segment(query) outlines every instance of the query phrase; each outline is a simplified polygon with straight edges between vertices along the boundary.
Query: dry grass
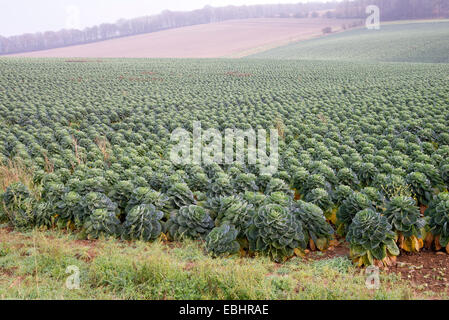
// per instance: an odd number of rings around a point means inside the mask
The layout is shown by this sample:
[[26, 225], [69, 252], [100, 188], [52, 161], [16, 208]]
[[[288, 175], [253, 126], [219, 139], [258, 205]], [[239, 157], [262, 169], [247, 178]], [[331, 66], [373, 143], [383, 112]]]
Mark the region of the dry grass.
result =
[[[231, 300], [235, 299], [268, 300], [291, 299], [295, 300], [314, 299], [402, 299], [435, 297], [444, 300], [447, 296], [430, 292], [428, 296], [413, 291], [409, 282], [393, 274], [381, 274], [381, 289], [372, 291], [365, 286], [365, 275], [355, 268], [347, 257], [339, 257], [318, 259], [296, 257], [282, 265], [274, 263], [262, 256], [254, 259], [235, 257], [213, 259], [205, 254], [203, 243], [187, 241], [173, 246], [163, 243], [126, 242], [117, 240], [81, 241], [72, 234], [66, 234], [56, 230], [44, 232], [35, 230], [27, 233], [19, 233], [7, 228], [0, 226], [0, 299], [148, 299], [153, 300], [176, 299], [208, 299]], [[80, 290], [70, 290], [65, 286], [68, 275], [66, 271], [68, 266], [76, 266], [80, 271]]]
[[44, 154], [44, 159], [45, 163], [44, 165], [44, 169], [47, 173], [51, 173], [54, 172], [54, 165], [48, 157], [47, 154]]
[[278, 132], [279, 137], [281, 137], [281, 139], [285, 140], [285, 125], [282, 119], [280, 117], [276, 119], [275, 124], [276, 128]]
[[103, 155], [103, 158], [104, 162], [108, 162], [108, 161], [110, 157], [111, 149], [110, 151], [111, 146], [107, 138], [103, 137], [104, 138], [97, 138], [95, 141], [95, 142]]
[[79, 145], [77, 140], [73, 135], [72, 138], [72, 142], [74, 149], [75, 156], [77, 163], [77, 164], [71, 163], [73, 169], [74, 171], [75, 167], [85, 163], [86, 161], [85, 157], [79, 152]]
[[31, 188], [33, 181], [33, 173], [32, 169], [26, 167], [22, 161], [18, 160], [8, 160], [7, 164], [0, 164], [0, 191], [5, 191], [11, 184], [19, 182], [23, 183], [27, 187]]

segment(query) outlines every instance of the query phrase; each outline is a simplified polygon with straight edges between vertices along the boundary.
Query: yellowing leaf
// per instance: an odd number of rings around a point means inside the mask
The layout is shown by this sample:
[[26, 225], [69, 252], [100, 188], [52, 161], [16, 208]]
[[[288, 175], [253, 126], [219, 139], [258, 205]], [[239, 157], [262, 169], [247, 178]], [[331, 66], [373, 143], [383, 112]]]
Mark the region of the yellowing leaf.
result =
[[412, 244], [412, 249], [413, 251], [411, 252], [419, 252], [419, 251], [421, 247], [420, 248], [420, 243], [417, 237], [416, 236], [412, 236], [411, 238]]
[[160, 241], [168, 241], [168, 238], [166, 234], [165, 233], [161, 233], [160, 238], [159, 236]]
[[309, 245], [311, 250], [314, 251], [316, 250], [316, 247], [314, 242], [311, 238], [309, 241]]
[[429, 249], [431, 248], [432, 244], [434, 241], [434, 237], [432, 233], [430, 232], [429, 231], [426, 235], [425, 240], [424, 240], [426, 248]]
[[418, 240], [419, 244], [419, 249], [421, 249], [425, 246], [424, 245], [423, 239], [419, 238]]
[[436, 251], [438, 251], [442, 249], [442, 247], [439, 241], [440, 236], [437, 236], [435, 239], [435, 247]]
[[364, 261], [363, 257], [359, 257], [361, 258], [358, 258], [357, 266], [360, 267], [364, 266], [363, 265], [363, 261]]
[[392, 263], [395, 264], [396, 264], [397, 258], [397, 256], [389, 256], [390, 261], [394, 262]]
[[334, 239], [329, 242], [329, 246], [333, 247], [336, 246], [337, 246], [341, 243], [337, 240]]
[[328, 245], [328, 240], [324, 238], [320, 239], [317, 239], [317, 241], [316, 245], [319, 251], [323, 251], [327, 249]]
[[295, 195], [294, 200], [300, 200], [301, 199], [301, 195], [295, 188]]
[[304, 257], [305, 255], [305, 254], [302, 249], [298, 248], [295, 248], [294, 251], [295, 255], [299, 257]]
[[411, 244], [409, 240], [409, 238], [407, 239], [402, 241], [402, 243], [400, 240], [400, 248], [408, 252], [412, 252], [412, 249]]
[[329, 221], [333, 224], [336, 225], [337, 221], [337, 216], [336, 214], [338, 209], [337, 208], [333, 208], [331, 212], [327, 213], [326, 217], [328, 221]]

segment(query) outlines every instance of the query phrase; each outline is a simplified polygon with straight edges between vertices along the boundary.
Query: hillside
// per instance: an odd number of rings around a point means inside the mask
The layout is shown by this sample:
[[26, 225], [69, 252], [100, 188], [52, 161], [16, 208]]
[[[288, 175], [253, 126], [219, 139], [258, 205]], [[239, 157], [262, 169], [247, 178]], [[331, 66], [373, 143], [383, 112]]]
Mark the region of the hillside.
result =
[[361, 28], [306, 41], [294, 43], [253, 55], [252, 58], [297, 59], [362, 61], [410, 62], [449, 63], [449, 20], [441, 21], [396, 23], [383, 24], [380, 30], [370, 30]]
[[336, 31], [341, 30], [343, 24], [351, 22], [353, 20], [321, 19], [281, 19], [257, 19], [235, 20], [217, 23], [199, 25], [116, 39], [82, 45], [19, 54], [15, 56], [30, 57], [89, 57], [118, 58], [124, 57], [129, 58], [205, 58], [228, 57], [239, 57], [276, 47], [285, 45], [291, 42], [310, 39], [322, 35], [322, 29], [329, 26]]

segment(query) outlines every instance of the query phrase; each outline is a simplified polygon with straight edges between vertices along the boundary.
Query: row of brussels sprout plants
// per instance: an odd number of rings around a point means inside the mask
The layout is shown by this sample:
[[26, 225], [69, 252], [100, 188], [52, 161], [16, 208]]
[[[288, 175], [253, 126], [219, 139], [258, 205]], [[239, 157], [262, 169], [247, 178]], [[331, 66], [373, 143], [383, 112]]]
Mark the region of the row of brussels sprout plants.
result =
[[[303, 255], [306, 250], [326, 250], [336, 235], [349, 241], [351, 258], [359, 265], [393, 264], [400, 248], [409, 252], [419, 252], [425, 244], [438, 250], [444, 247], [449, 253], [449, 192], [442, 192], [432, 198], [423, 216], [418, 205], [417, 199], [404, 194], [404, 189], [398, 189], [398, 194], [382, 192], [372, 187], [366, 187], [357, 192], [341, 184], [332, 193], [320, 188], [315, 188], [302, 197], [303, 190], [292, 190], [282, 179], [250, 173], [243, 173], [235, 166], [230, 167], [227, 174], [217, 165], [211, 165], [201, 177], [204, 181], [204, 191], [193, 192], [191, 188], [197, 181], [189, 177], [197, 176], [202, 168], [193, 167], [177, 170], [162, 186], [159, 192], [150, 187], [151, 182], [142, 181], [143, 186], [135, 188], [131, 181], [119, 181], [108, 191], [107, 181], [91, 180], [88, 188], [78, 178], [62, 177], [55, 173], [45, 174], [41, 171], [35, 174], [35, 188], [29, 190], [23, 183], [15, 183], [9, 186], [1, 196], [3, 204], [3, 218], [7, 218], [16, 228], [27, 228], [35, 226], [49, 228], [60, 227], [80, 230], [89, 240], [105, 236], [113, 236], [128, 240], [154, 241], [163, 237], [178, 241], [189, 239], [205, 240], [207, 250], [213, 257], [245, 252], [266, 254], [276, 261], [282, 261], [294, 255]], [[190, 187], [185, 180], [192, 181]]]
[[[437, 250], [448, 249], [449, 195], [449, 87], [446, 82], [448, 66], [391, 64], [387, 65], [343, 64], [338, 62], [219, 60], [105, 60], [100, 64], [72, 64], [59, 60], [2, 59], [0, 65], [0, 162], [18, 161], [33, 170], [32, 183], [12, 183], [2, 193], [1, 219], [8, 221], [18, 228], [37, 227], [62, 227], [78, 231], [90, 238], [109, 236], [150, 241], [165, 237], [177, 241], [186, 238], [205, 240], [207, 251], [214, 256], [249, 253], [265, 254], [278, 261], [312, 250], [325, 250], [337, 239], [345, 238], [350, 244], [352, 260], [359, 265], [392, 264], [401, 249], [415, 253], [425, 246]], [[169, 159], [171, 145], [170, 133], [179, 126], [192, 131], [193, 121], [201, 121], [203, 129], [215, 128], [223, 132], [227, 128], [253, 129], [278, 127], [281, 138], [279, 143], [280, 161], [276, 174], [269, 176], [260, 173], [260, 166], [239, 164], [198, 166], [194, 165], [176, 166]], [[147, 81], [130, 81], [137, 77]], [[236, 73], [248, 75], [239, 78]]]

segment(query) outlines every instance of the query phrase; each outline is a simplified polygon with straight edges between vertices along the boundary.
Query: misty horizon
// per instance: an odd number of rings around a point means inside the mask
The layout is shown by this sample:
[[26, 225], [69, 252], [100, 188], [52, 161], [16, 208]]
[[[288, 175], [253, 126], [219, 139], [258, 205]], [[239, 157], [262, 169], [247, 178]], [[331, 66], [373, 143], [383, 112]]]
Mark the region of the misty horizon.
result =
[[173, 0], [155, 3], [148, 3], [144, 0], [114, 1], [98, 0], [94, 2], [85, 0], [62, 0], [57, 2], [44, 0], [38, 2], [26, 0], [20, 0], [3, 4], [0, 14], [0, 36], [6, 37], [50, 31], [59, 31], [65, 29], [83, 30], [90, 27], [104, 23], [115, 23], [122, 19], [128, 19], [159, 14], [165, 10], [174, 11], [191, 11], [201, 9], [207, 6], [217, 7], [271, 4], [289, 4], [323, 2], [339, 2], [340, 0], [246, 0], [197, 0], [180, 2]]

